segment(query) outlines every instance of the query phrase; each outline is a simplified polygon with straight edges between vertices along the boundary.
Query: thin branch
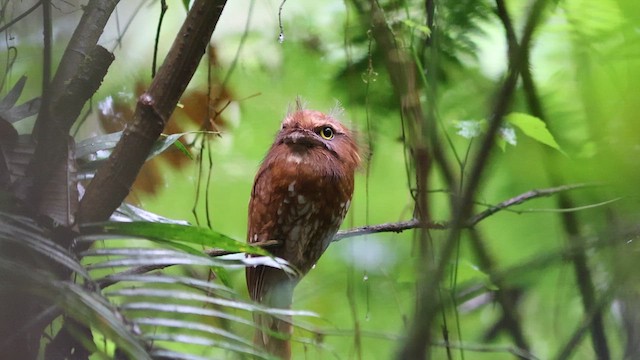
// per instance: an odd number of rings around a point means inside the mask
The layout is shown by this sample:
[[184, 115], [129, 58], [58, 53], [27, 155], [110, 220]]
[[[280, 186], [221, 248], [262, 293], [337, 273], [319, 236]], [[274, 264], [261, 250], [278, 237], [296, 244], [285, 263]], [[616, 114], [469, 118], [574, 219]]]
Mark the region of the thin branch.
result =
[[[590, 326], [591, 334], [591, 338], [594, 350], [598, 359], [605, 360], [610, 359], [610, 353], [604, 327], [604, 318], [601, 306], [597, 304], [596, 297], [596, 292], [590, 269], [588, 263], [586, 251], [577, 251], [571, 259], [574, 269], [576, 280], [582, 299], [584, 310], [588, 315], [589, 321], [585, 324]], [[579, 248], [583, 241], [577, 217], [571, 213], [562, 213], [562, 219], [563, 225], [568, 236], [568, 243]], [[561, 195], [558, 199], [558, 202], [561, 207], [572, 207], [573, 202], [570, 197]]]
[[152, 271], [159, 270], [172, 266], [177, 264], [157, 264], [155, 265], [151, 265], [134, 267], [102, 278], [95, 281], [97, 285], [100, 289], [103, 289], [118, 283], [121, 281], [115, 278], [128, 275], [140, 275], [148, 273]]
[[43, 41], [42, 84], [41, 107], [47, 109], [50, 101], [50, 88], [52, 64], [52, 27], [51, 0], [44, 0], [42, 4], [43, 24]]
[[168, 8], [167, 3], [166, 5], [166, 0], [161, 0], [161, 10], [159, 18], [158, 23], [154, 45], [153, 57], [152, 62], [152, 73], [151, 77], [154, 78], [156, 74], [157, 64], [157, 59], [159, 40], [162, 25], [164, 17]]
[[[416, 219], [410, 219], [412, 220], [398, 222], [378, 224], [379, 225], [369, 225], [361, 227], [358, 227], [347, 230], [339, 231], [332, 241], [336, 242], [346, 238], [365, 235], [369, 234], [389, 232], [400, 233], [406, 230], [410, 230], [420, 228], [420, 222]], [[424, 228], [431, 229], [447, 229], [449, 225], [442, 223], [428, 223]]]
[[547, 197], [556, 194], [568, 191], [587, 187], [596, 186], [592, 184], [574, 184], [570, 185], [566, 185], [542, 189], [537, 189], [531, 190], [517, 196], [504, 201], [470, 218], [466, 223], [465, 227], [470, 227], [475, 225], [481, 221], [497, 212], [513, 206], [521, 204], [529, 200], [542, 197]]
[[[545, 197], [568, 191], [598, 185], [590, 184], [572, 184], [555, 187], [531, 190], [502, 202], [487, 209], [471, 217], [461, 225], [464, 229], [473, 227], [486, 218], [500, 211], [536, 198]], [[399, 233], [408, 230], [420, 228], [419, 220], [413, 219], [412, 220], [359, 227], [341, 231], [334, 237], [333, 241], [338, 241], [346, 238], [376, 233], [391, 232]], [[429, 222], [423, 227], [427, 229], [438, 230], [444, 230], [451, 229], [451, 223], [445, 222]]]
[[12, 26], [37, 9], [42, 3], [42, 1], [37, 1], [34, 5], [18, 16], [0, 28], [0, 32], [4, 32], [5, 31]]
[[282, 21], [282, 11], [286, 0], [282, 0], [282, 1], [279, 7], [278, 14], [278, 21], [280, 32], [278, 38], [279, 43], [283, 43], [285, 38], [284, 31], [284, 27]]

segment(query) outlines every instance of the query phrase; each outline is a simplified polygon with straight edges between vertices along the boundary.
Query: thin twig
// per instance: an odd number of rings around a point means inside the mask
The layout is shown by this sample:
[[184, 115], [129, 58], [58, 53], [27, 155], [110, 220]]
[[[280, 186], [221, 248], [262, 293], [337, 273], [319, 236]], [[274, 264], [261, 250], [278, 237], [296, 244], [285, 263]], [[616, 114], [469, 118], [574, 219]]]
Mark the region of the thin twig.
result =
[[50, 96], [51, 92], [50, 85], [51, 81], [52, 59], [52, 27], [51, 0], [45, 0], [42, 2], [43, 28], [43, 46], [42, 79], [41, 112], [43, 108], [45, 112], [49, 112]]
[[[333, 240], [335, 242], [346, 238], [376, 233], [393, 232], [400, 233], [406, 230], [410, 230], [420, 228], [420, 222], [416, 219], [410, 219], [412, 220], [398, 222], [386, 223], [375, 225], [369, 225], [361, 227], [358, 227], [347, 230], [339, 231], [336, 235]], [[428, 223], [424, 228], [431, 229], [447, 229], [448, 225], [445, 223]]]
[[[592, 186], [597, 186], [593, 184], [572, 184], [555, 187], [531, 190], [506, 200], [483, 211], [469, 218], [470, 219], [462, 224], [463, 229], [473, 227], [486, 218], [500, 211], [536, 198], [545, 197], [559, 193]], [[391, 232], [399, 233], [408, 230], [420, 228], [419, 220], [413, 219], [412, 220], [359, 227], [341, 231], [334, 237], [333, 241], [338, 241], [350, 237], [359, 236], [376, 233]], [[447, 222], [428, 222], [424, 228], [435, 230], [442, 230], [451, 229], [451, 224]]]
[[41, 1], [37, 1], [34, 5], [18, 16], [0, 28], [0, 32], [3, 32], [21, 20], [39, 7], [42, 3], [42, 1], [40, 0]]
[[159, 270], [175, 265], [176, 264], [155, 264], [153, 265], [149, 265], [141, 266], [130, 268], [102, 278], [95, 281], [99, 288], [104, 289], [121, 281], [117, 278], [122, 276], [131, 275], [138, 275], [145, 274], [152, 271]]
[[284, 41], [285, 36], [284, 33], [284, 29], [282, 21], [282, 11], [286, 0], [282, 0], [282, 1], [279, 7], [278, 16], [278, 22], [280, 30], [279, 36], [278, 37], [278, 41], [281, 43], [285, 42]]
[[166, 5], [166, 0], [161, 0], [161, 10], [159, 18], [158, 23], [154, 45], [153, 57], [152, 62], [152, 73], [151, 77], [154, 78], [156, 73], [157, 65], [158, 46], [161, 29], [164, 17], [168, 8], [167, 3]]
[[570, 185], [566, 185], [542, 189], [534, 189], [504, 201], [470, 218], [466, 223], [466, 227], [474, 226], [479, 222], [497, 212], [522, 203], [535, 198], [546, 197], [559, 193], [591, 186], [596, 186], [592, 184], [574, 184]]

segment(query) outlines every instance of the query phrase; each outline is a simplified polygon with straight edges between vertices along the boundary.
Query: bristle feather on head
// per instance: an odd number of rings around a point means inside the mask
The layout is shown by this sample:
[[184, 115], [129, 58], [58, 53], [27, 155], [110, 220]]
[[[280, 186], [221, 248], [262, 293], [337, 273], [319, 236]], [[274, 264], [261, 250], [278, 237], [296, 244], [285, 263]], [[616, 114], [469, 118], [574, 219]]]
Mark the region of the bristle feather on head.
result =
[[341, 118], [345, 111], [344, 107], [342, 105], [339, 100], [336, 99], [335, 102], [334, 106], [329, 110], [328, 115], [333, 118], [341, 121], [342, 119]]

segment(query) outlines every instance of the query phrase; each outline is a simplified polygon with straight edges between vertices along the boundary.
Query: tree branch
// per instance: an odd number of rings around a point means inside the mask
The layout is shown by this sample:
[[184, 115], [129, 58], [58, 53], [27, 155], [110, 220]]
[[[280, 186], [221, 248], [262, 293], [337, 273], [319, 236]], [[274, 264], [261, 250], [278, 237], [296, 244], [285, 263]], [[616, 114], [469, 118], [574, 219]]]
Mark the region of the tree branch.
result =
[[140, 96], [132, 123], [127, 126], [120, 141], [107, 161], [99, 170], [87, 189], [86, 193], [80, 204], [78, 219], [80, 223], [100, 221], [105, 221], [129, 193], [130, 188], [154, 143], [163, 130], [178, 101], [191, 79], [200, 61], [225, 5], [226, 0], [196, 0], [189, 12], [180, 31], [177, 35], [165, 61], [154, 78], [147, 92]]
[[56, 93], [61, 92], [67, 82], [73, 78], [81, 64], [87, 55], [91, 53], [96, 46], [100, 37], [103, 32], [107, 22], [119, 1], [120, 0], [90, 0], [88, 4], [83, 8], [84, 12], [65, 50], [51, 85], [51, 92]]
[[[461, 225], [464, 229], [473, 227], [486, 218], [500, 211], [536, 198], [552, 196], [552, 195], [572, 190], [595, 186], [594, 184], [572, 184], [555, 187], [531, 190], [497, 204], [471, 217]], [[419, 220], [413, 219], [412, 220], [359, 227], [347, 230], [339, 231], [333, 240], [335, 242], [346, 238], [376, 233], [391, 232], [399, 233], [408, 230], [420, 228]], [[451, 229], [452, 225], [448, 222], [429, 222], [423, 228], [434, 230], [444, 230]]]

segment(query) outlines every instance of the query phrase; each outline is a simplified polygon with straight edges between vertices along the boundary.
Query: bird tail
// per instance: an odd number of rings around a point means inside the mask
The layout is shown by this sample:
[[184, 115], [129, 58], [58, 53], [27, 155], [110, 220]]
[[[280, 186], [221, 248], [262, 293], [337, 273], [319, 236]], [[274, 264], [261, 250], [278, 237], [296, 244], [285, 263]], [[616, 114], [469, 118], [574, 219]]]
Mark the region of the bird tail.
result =
[[[254, 320], [256, 327], [254, 342], [256, 346], [265, 350], [270, 354], [286, 360], [291, 359], [291, 350], [290, 339], [293, 333], [292, 318], [290, 315], [274, 315], [263, 313], [254, 313]], [[270, 287], [265, 293], [263, 300], [263, 304], [271, 308], [286, 309], [290, 309], [292, 304], [293, 290], [295, 283], [291, 281], [286, 281], [278, 283], [278, 286]]]
[[254, 338], [254, 344], [258, 347], [263, 349], [270, 354], [282, 359], [287, 360], [291, 358], [291, 347], [290, 340], [293, 330], [290, 316], [276, 317], [266, 314], [254, 314], [254, 321], [257, 327]]

